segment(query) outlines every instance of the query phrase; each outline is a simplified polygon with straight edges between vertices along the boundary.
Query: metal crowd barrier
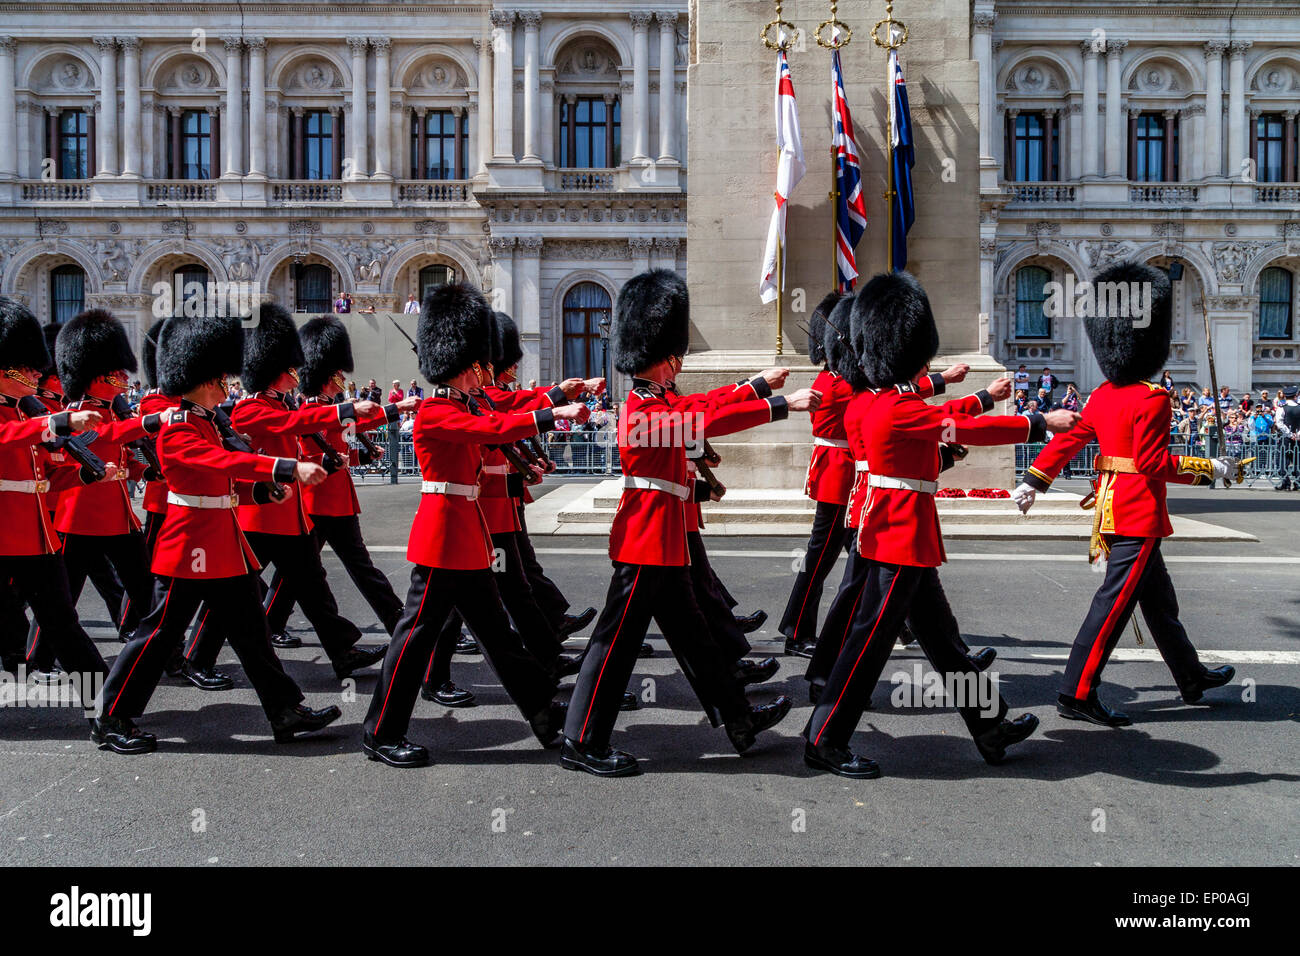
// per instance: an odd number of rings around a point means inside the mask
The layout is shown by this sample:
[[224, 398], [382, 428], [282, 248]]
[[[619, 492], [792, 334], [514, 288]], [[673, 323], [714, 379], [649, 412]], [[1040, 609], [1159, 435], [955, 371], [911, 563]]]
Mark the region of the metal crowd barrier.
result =
[[[1268, 435], [1259, 439], [1251, 437], [1229, 436], [1223, 451], [1226, 455], [1242, 459], [1253, 457], [1257, 459], [1247, 466], [1244, 484], [1250, 486], [1268, 484], [1276, 487], [1289, 477], [1294, 481], [1300, 480], [1300, 442], [1277, 435]], [[1081, 449], [1062, 472], [1060, 477], [1092, 479], [1096, 476], [1094, 461], [1099, 451], [1099, 445], [1089, 444]], [[1207, 457], [1219, 454], [1212, 439], [1208, 443], [1201, 435], [1190, 440], [1178, 435], [1178, 440], [1171, 441], [1169, 447], [1170, 454]], [[1016, 482], [1023, 480], [1024, 473], [1044, 447], [1043, 443], [1015, 445]]]
[[[617, 434], [613, 429], [599, 431], [551, 432], [543, 436], [544, 447], [549, 457], [556, 463], [556, 475], [605, 477], [621, 474], [621, 467], [617, 443]], [[418, 477], [420, 473], [410, 433], [393, 436], [388, 428], [381, 428], [367, 435], [377, 444], [385, 449], [386, 455], [378, 462], [352, 468], [353, 477], [358, 481], [375, 480], [392, 480], [392, 464], [390, 458], [393, 437], [397, 439], [397, 477]]]

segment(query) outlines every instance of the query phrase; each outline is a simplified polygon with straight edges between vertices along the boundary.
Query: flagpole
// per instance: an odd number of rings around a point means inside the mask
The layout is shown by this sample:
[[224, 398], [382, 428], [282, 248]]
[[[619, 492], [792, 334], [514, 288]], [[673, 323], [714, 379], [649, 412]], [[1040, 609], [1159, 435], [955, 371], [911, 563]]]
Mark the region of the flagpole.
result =
[[[796, 25], [782, 19], [782, 0], [775, 0], [775, 19], [766, 24], [760, 34], [760, 39], [767, 48], [783, 53], [788, 50], [790, 38], [798, 32]], [[776, 317], [777, 321], [776, 338], [776, 352], [778, 356], [783, 354], [783, 313], [784, 267], [783, 258], [784, 242], [778, 237], [776, 256]], [[769, 38], [769, 31], [776, 26], [776, 40]], [[778, 152], [778, 168], [780, 163], [780, 152]]]
[[783, 305], [784, 271], [783, 256], [784, 242], [778, 240], [776, 254], [776, 267], [777, 287], [776, 310], [777, 319], [776, 352], [778, 356], [783, 355]]
[[[886, 17], [876, 23], [871, 32], [872, 40], [879, 46], [887, 50], [887, 94], [889, 98], [887, 110], [887, 189], [885, 195], [889, 223], [887, 231], [887, 271], [892, 272], [894, 268], [894, 202], [896, 195], [894, 176], [894, 157], [895, 111], [893, 107], [897, 94], [895, 88], [895, 78], [892, 68], [892, 56], [908, 40], [909, 30], [903, 22], [893, 18], [893, 0], [886, 0]], [[886, 29], [884, 39], [878, 32], [883, 25]]]
[[[831, 17], [819, 24], [814, 37], [818, 45], [832, 51], [832, 58], [837, 51], [851, 42], [853, 33], [848, 24], [838, 20], [837, 13], [838, 0], [831, 0]], [[831, 154], [831, 191], [829, 195], [832, 215], [832, 289], [838, 291], [839, 285], [838, 252], [838, 202], [840, 198], [839, 187], [839, 164], [838, 155], [833, 136], [830, 150]], [[831, 29], [830, 39], [823, 39], [822, 32], [829, 25]], [[835, 110], [833, 89], [833, 100], [832, 107], [833, 115]], [[832, 130], [835, 121], [833, 117]]]

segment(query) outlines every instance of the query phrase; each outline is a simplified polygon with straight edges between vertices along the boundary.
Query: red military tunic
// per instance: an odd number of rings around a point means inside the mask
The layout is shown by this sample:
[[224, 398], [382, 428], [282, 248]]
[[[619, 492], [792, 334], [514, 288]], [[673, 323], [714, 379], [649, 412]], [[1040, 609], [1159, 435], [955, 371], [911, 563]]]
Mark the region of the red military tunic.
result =
[[1148, 381], [1121, 387], [1105, 381], [1094, 390], [1083, 410], [1081, 422], [1071, 431], [1054, 436], [1025, 474], [1025, 483], [1043, 492], [1082, 447], [1096, 440], [1100, 455], [1131, 460], [1137, 473], [1113, 473], [1100, 475], [1097, 487], [1098, 533], [1138, 537], [1165, 537], [1172, 534], [1166, 503], [1166, 483], [1203, 484], [1212, 482], [1212, 467], [1207, 459], [1169, 454], [1170, 397], [1163, 388]]
[[[972, 445], [995, 445], [1040, 440], [1046, 429], [1041, 414], [974, 417], [972, 401], [986, 407], [979, 393], [941, 406], [928, 405], [921, 397], [915, 384], [861, 392], [851, 402], [845, 421], [854, 459], [869, 466], [869, 473], [878, 478], [936, 483], [942, 464], [938, 442], [953, 442]], [[872, 487], [865, 476], [857, 485], [851, 510], [857, 516], [859, 553], [866, 558], [886, 564], [936, 568], [946, 560], [933, 493], [902, 488]]]
[[[831, 370], [822, 370], [811, 387], [823, 395], [821, 405], [811, 413], [814, 446], [806, 479], [805, 494], [813, 500], [834, 505], [848, 505], [855, 478], [855, 465], [844, 424], [844, 416], [854, 393], [848, 382]], [[947, 384], [939, 372], [920, 378], [917, 384], [918, 394], [925, 398], [944, 393]]]
[[[278, 392], [258, 392], [237, 404], [231, 418], [236, 431], [251, 436], [251, 446], [261, 454], [296, 460], [300, 458], [299, 437], [317, 431], [323, 431], [328, 435], [340, 432], [355, 421], [352, 403], [306, 407], [298, 410], [289, 410]], [[244, 531], [284, 535], [308, 534], [313, 528], [305, 510], [302, 495], [294, 494], [286, 501], [263, 504], [240, 504], [239, 522]]]
[[[322, 483], [303, 489], [304, 506], [308, 516], [347, 517], [359, 515], [361, 511], [350, 469], [346, 467], [330, 473]], [[355, 452], [348, 444], [344, 430], [340, 428], [332, 428], [324, 432], [329, 446], [350, 464], [355, 463]], [[395, 420], [398, 416], [395, 406], [385, 406], [384, 411], [357, 423], [357, 431], [370, 431]], [[300, 460], [322, 465], [325, 454], [313, 441], [305, 439], [300, 442]], [[305, 400], [303, 408], [337, 408], [335, 404], [327, 399], [316, 397]]]
[[[222, 499], [237, 505], [237, 492], [252, 493], [246, 483], [275, 480], [285, 484], [293, 480], [297, 459], [236, 452], [224, 448], [209, 410], [184, 400], [169, 415], [157, 441], [157, 454], [166, 473], [171, 499], [158, 534], [150, 570], [159, 576], [206, 579], [236, 577], [260, 567], [240, 527], [235, 507], [197, 507], [193, 504], [216, 504]], [[298, 498], [296, 486], [291, 497]]]
[[[138, 411], [141, 417], [151, 414], [162, 414], [165, 421], [166, 413], [179, 406], [180, 400], [163, 394], [156, 389], [147, 392], [140, 400]], [[168, 487], [164, 479], [147, 481], [143, 498], [143, 506], [146, 511], [164, 515], [168, 507], [166, 499]]]
[[478, 500], [480, 474], [484, 457], [483, 445], [508, 443], [552, 429], [554, 421], [550, 408], [506, 414], [495, 411], [471, 412], [466, 394], [448, 386], [435, 386], [419, 408], [413, 432], [413, 442], [422, 477], [422, 494], [408, 540], [407, 560], [422, 566], [454, 570], [482, 570], [490, 567], [494, 556], [488, 526]]
[[69, 410], [99, 410], [106, 420], [94, 430], [97, 436], [90, 448], [102, 461], [118, 465], [118, 479], [101, 481], [70, 489], [59, 496], [55, 509], [54, 527], [61, 533], [94, 536], [114, 536], [140, 530], [141, 525], [135, 513], [127, 486], [128, 481], [138, 480], [145, 468], [125, 446], [146, 434], [145, 419], [138, 417], [120, 421], [111, 420], [111, 407], [104, 402], [90, 399], [69, 404]]
[[[514, 470], [509, 464], [504, 452], [496, 447], [484, 446], [479, 503], [491, 534], [506, 533], [522, 530], [518, 515], [519, 497], [510, 495], [510, 486], [517, 480], [511, 477]], [[523, 412], [553, 407], [568, 401], [559, 386], [548, 389], [543, 387], [510, 391], [490, 384], [482, 390], [490, 406], [499, 414]]]
[[23, 556], [51, 554], [60, 551], [61, 543], [51, 523], [52, 504], [47, 498], [53, 493], [82, 485], [79, 467], [59, 453], [53, 455], [37, 443], [55, 434], [69, 435], [67, 414], [63, 413], [29, 418], [17, 408], [17, 400], [0, 395], [0, 434], [5, 438], [0, 444], [0, 556]]
[[[620, 411], [618, 438], [625, 485], [610, 533], [610, 559], [623, 563], [681, 567], [690, 564], [686, 536], [693, 517], [698, 530], [698, 507], [694, 501], [694, 481], [688, 470], [686, 441], [698, 442], [711, 434], [726, 434], [784, 417], [788, 412], [783, 398], [764, 398], [771, 393], [767, 383], [760, 378], [707, 392], [684, 396], [667, 393], [662, 386], [638, 379]], [[726, 415], [727, 407], [739, 403], [746, 406]]]

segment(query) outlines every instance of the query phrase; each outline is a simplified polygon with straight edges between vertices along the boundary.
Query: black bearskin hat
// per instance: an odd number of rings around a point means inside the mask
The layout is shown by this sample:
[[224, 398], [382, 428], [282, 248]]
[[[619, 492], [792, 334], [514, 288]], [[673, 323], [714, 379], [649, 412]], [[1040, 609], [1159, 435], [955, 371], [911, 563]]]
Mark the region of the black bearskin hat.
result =
[[33, 314], [18, 301], [0, 296], [0, 368], [6, 369], [27, 368], [43, 371], [51, 365], [51, 359], [41, 327]]
[[134, 372], [137, 368], [137, 362], [124, 326], [110, 312], [100, 309], [91, 309], [79, 313], [63, 325], [57, 337], [55, 356], [58, 375], [66, 398], [70, 401], [77, 401], [84, 397], [93, 379], [120, 370]]
[[825, 319], [823, 345], [826, 364], [830, 370], [845, 380], [855, 392], [869, 388], [870, 384], [861, 365], [859, 358], [851, 343], [851, 317], [854, 300], [853, 296], [844, 296]]
[[156, 358], [158, 387], [164, 395], [179, 397], [208, 381], [240, 372], [244, 354], [244, 330], [240, 319], [232, 316], [216, 317], [178, 317], [167, 319], [158, 335]]
[[342, 321], [331, 316], [320, 316], [307, 321], [299, 331], [304, 360], [299, 369], [299, 388], [304, 395], [311, 396], [319, 395], [328, 383], [332, 376], [339, 372], [351, 373], [355, 369], [349, 334]]
[[168, 318], [164, 317], [155, 321], [146, 332], [141, 351], [141, 361], [146, 385], [150, 388], [158, 388], [157, 363], [157, 349], [160, 333]]
[[658, 269], [637, 275], [625, 283], [617, 298], [612, 334], [615, 356], [615, 367], [626, 374], [635, 374], [673, 356], [685, 356], [689, 346], [689, 296], [686, 284], [678, 274], [670, 270]]
[[1094, 277], [1092, 289], [1096, 297], [1095, 306], [1083, 320], [1099, 368], [1114, 385], [1130, 385], [1156, 376], [1164, 366], [1169, 353], [1172, 333], [1171, 282], [1164, 270], [1129, 260], [1110, 266]]
[[524, 356], [518, 328], [512, 317], [498, 311], [494, 316], [496, 321], [497, 341], [493, 364], [498, 372], [507, 370], [519, 363]]
[[300, 368], [305, 360], [296, 325], [290, 313], [277, 303], [267, 302], [254, 308], [253, 317], [244, 335], [244, 356], [239, 378], [245, 390], [251, 393], [267, 389], [275, 379], [290, 369]]
[[836, 290], [825, 296], [811, 314], [807, 328], [808, 338], [807, 349], [810, 363], [815, 366], [824, 364], [827, 360], [824, 342], [826, 333], [826, 319], [844, 296]]
[[855, 298], [851, 314], [851, 343], [860, 360], [870, 386], [885, 387], [908, 382], [939, 352], [939, 336], [927, 295], [915, 277], [905, 271], [877, 274], [864, 285]]
[[444, 284], [428, 294], [423, 303], [417, 330], [418, 354], [421, 374], [431, 383], [445, 382], [468, 369], [475, 363], [489, 359], [492, 353], [493, 325], [491, 308], [482, 293], [468, 284]]

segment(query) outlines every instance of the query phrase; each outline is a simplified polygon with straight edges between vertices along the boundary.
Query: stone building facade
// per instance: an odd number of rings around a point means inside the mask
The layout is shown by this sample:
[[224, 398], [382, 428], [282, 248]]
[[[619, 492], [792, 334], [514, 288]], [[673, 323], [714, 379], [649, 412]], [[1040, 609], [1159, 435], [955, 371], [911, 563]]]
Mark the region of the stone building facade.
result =
[[[126, 1], [40, 5], [0, 2], [0, 294], [20, 297], [45, 320], [63, 321], [81, 307], [108, 306], [140, 337], [159, 308], [221, 308], [229, 291], [272, 297], [305, 316], [323, 311], [348, 292], [359, 376], [408, 379], [415, 361], [390, 316], [414, 333], [403, 304], [441, 282], [464, 279], [489, 291], [497, 307], [516, 316], [526, 343], [525, 379], [603, 373], [603, 331], [621, 282], [649, 265], [686, 269], [686, 5], [615, 0], [510, 4], [437, 0], [299, 6], [264, 2], [163, 6]], [[185, 304], [201, 288], [213, 296]]]

